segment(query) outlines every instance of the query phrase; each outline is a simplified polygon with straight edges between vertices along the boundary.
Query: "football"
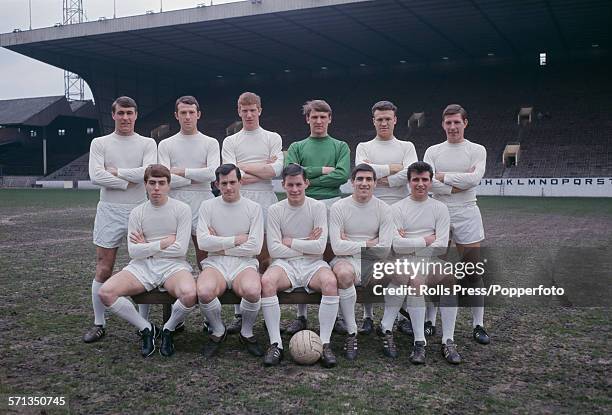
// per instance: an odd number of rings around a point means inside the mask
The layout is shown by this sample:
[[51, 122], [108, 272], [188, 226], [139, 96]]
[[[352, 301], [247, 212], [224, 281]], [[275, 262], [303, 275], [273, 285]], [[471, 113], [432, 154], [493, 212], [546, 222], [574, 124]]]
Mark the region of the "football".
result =
[[314, 332], [309, 330], [302, 330], [292, 336], [289, 345], [289, 349], [291, 356], [296, 363], [304, 365], [309, 365], [318, 361], [321, 356], [323, 348], [320, 337]]

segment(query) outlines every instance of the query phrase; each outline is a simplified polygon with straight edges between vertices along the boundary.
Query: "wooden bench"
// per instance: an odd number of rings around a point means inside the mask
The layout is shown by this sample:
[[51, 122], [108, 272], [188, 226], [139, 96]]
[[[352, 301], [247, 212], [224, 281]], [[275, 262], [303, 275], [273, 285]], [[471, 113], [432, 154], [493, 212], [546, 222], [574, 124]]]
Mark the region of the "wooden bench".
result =
[[[166, 292], [161, 292], [157, 289], [151, 291], [133, 296], [132, 298], [136, 304], [163, 304], [163, 319], [165, 323], [170, 318], [171, 310], [171, 305], [177, 300]], [[308, 294], [303, 288], [299, 288], [290, 293], [282, 292], [277, 293], [280, 304], [320, 304], [321, 298], [321, 293], [316, 293]], [[375, 295], [372, 291], [372, 286], [365, 287], [356, 287], [357, 295], [357, 303], [380, 303], [384, 302], [384, 297]], [[236, 296], [231, 290], [227, 290], [220, 298], [221, 304], [240, 304], [241, 298]]]

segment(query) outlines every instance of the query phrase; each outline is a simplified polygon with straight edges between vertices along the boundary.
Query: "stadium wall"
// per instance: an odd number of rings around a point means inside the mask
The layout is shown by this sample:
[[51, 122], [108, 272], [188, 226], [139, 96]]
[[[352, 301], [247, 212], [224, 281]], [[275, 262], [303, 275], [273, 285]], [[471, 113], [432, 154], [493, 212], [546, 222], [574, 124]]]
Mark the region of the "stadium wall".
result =
[[[482, 179], [477, 189], [477, 196], [523, 196], [546, 197], [612, 197], [612, 177], [595, 177], [593, 178], [507, 178]], [[73, 188], [73, 182], [59, 181], [46, 181], [42, 180], [35, 183], [45, 188]], [[95, 189], [100, 188], [89, 181], [78, 181], [75, 186], [80, 189]], [[280, 180], [273, 180], [274, 192], [283, 192]], [[340, 188], [345, 193], [352, 193], [352, 188], [349, 181]]]
[[567, 177], [563, 178], [508, 178], [482, 179], [477, 189], [477, 195], [498, 196], [529, 196], [552, 197], [612, 197], [612, 177], [592, 177], [586, 178]]

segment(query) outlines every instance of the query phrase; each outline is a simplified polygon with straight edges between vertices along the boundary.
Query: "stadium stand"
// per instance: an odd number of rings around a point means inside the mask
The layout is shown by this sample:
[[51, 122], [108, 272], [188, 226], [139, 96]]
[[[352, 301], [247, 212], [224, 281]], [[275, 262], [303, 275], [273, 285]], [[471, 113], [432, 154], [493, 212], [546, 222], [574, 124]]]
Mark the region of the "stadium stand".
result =
[[[396, 136], [414, 142], [420, 158], [427, 147], [445, 139], [440, 126], [441, 111], [447, 103], [460, 103], [469, 111], [469, 124], [466, 137], [485, 146], [488, 152], [486, 177], [583, 177], [608, 176], [612, 171], [612, 136], [608, 133], [612, 128], [608, 106], [612, 90], [605, 67], [576, 63], [562, 68], [528, 68], [524, 66], [476, 67], [424, 72], [367, 74], [346, 78], [298, 80], [281, 85], [268, 83], [238, 84], [191, 91], [200, 101], [204, 113], [200, 126], [205, 133], [222, 141], [226, 128], [238, 119], [236, 112], [236, 99], [241, 91], [252, 90], [263, 97], [262, 126], [282, 134], [285, 149], [293, 142], [306, 137], [308, 128], [301, 113], [301, 106], [307, 99], [324, 98], [331, 104], [334, 111], [330, 133], [337, 138], [348, 141], [353, 156], [357, 144], [374, 136], [370, 113], [371, 104], [382, 99], [390, 99], [399, 107]], [[60, 140], [48, 143], [50, 171], [60, 168], [70, 161], [74, 161], [44, 179], [49, 180], [87, 180], [87, 155], [83, 154], [90, 141], [89, 137], [79, 143], [80, 152]], [[13, 143], [0, 145], [0, 165], [7, 160], [20, 160], [20, 165], [11, 167], [10, 174], [30, 174], [41, 170], [40, 148], [26, 148]], [[178, 132], [178, 125], [173, 115], [175, 101], [169, 101], [137, 122], [139, 133], [148, 134], [161, 125], [168, 124], [159, 140]], [[501, 161], [507, 143], [520, 143], [520, 155], [517, 166], [506, 167]], [[518, 125], [517, 115], [521, 107], [533, 107], [532, 122]], [[421, 127], [408, 126], [408, 117], [417, 112], [425, 113]]]

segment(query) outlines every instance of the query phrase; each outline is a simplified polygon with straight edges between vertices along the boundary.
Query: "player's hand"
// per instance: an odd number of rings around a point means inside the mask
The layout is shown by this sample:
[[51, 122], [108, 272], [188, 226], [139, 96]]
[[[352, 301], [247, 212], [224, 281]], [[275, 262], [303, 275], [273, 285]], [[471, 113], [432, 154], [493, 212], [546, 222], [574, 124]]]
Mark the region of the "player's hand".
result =
[[217, 236], [216, 230], [213, 227], [209, 226], [208, 228], [209, 234], [213, 236]]
[[285, 237], [283, 237], [282, 240], [282, 244], [290, 248], [291, 248], [293, 238]]
[[335, 168], [333, 167], [323, 166], [322, 169], [322, 174], [327, 175], [325, 174], [329, 174], [335, 170]]
[[398, 229], [398, 232], [402, 238], [406, 238], [408, 235], [408, 231], [406, 229], [402, 228], [403, 229]]
[[258, 177], [248, 173], [246, 173], [242, 175], [241, 182], [243, 184], [250, 184], [255, 183], [260, 181], [260, 177], [259, 179]]
[[372, 247], [377, 245], [379, 241], [379, 237], [366, 241], [366, 247]]
[[177, 175], [183, 177], [185, 177], [185, 168], [176, 167], [172, 167], [170, 170], [171, 174]]
[[239, 234], [234, 237], [234, 242], [235, 246], [239, 246], [245, 243], [248, 239], [248, 234]]
[[118, 174], [118, 169], [116, 167], [108, 166], [110, 167], [106, 167], [106, 171], [113, 175], [113, 176], [117, 176]]
[[436, 239], [436, 237], [435, 233], [424, 237], [423, 239], [425, 240], [426, 246], [428, 246], [432, 244]]
[[451, 193], [455, 194], [453, 193], [459, 193], [464, 191], [464, 189], [461, 189], [453, 186], [451, 192]]
[[476, 170], [476, 166], [472, 166], [468, 171], [468, 173], [472, 173]]
[[389, 164], [390, 174], [395, 174], [401, 171], [405, 167], [401, 164], [399, 163], [391, 163], [393, 164]]
[[384, 187], [390, 187], [389, 182], [387, 177], [382, 177], [384, 178], [377, 179], [377, 186]]
[[131, 243], [136, 243], [134, 244], [142, 243], [146, 243], [146, 241], [143, 234], [137, 231], [135, 231], [130, 233], [129, 238]]
[[269, 158], [266, 162], [266, 164], [271, 164], [275, 163], [278, 159], [278, 157], [273, 155], [273, 156]]
[[322, 233], [322, 228], [318, 227], [315, 227], [310, 233], [307, 239], [308, 240], [318, 240]]
[[176, 235], [170, 235], [165, 238], [161, 240], [160, 246], [162, 250], [165, 249], [171, 245], [176, 241]]
[[345, 240], [349, 240], [349, 239], [345, 233], [343, 232], [341, 232], [340, 235], [340, 239]]
[[445, 182], [444, 181], [445, 174], [441, 172], [437, 172], [436, 174], [435, 172], [435, 179], [441, 182]]

